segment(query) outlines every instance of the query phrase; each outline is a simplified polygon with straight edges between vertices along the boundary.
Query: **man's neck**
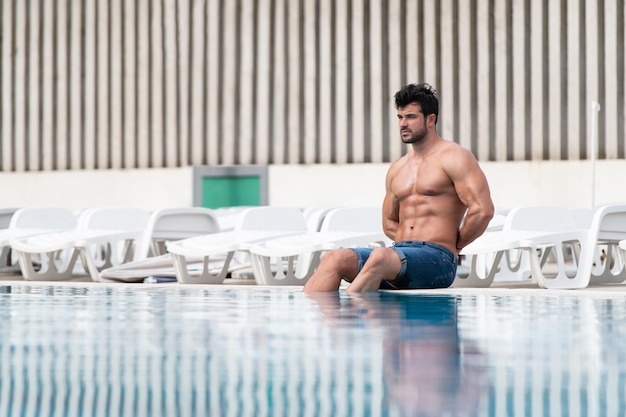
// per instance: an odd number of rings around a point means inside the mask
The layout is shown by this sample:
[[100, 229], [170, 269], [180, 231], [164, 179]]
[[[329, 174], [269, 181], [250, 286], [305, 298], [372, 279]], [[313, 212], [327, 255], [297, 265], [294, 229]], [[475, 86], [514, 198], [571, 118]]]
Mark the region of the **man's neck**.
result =
[[424, 156], [431, 152], [432, 150], [441, 139], [437, 134], [433, 132], [424, 137], [420, 142], [411, 144], [415, 154], [420, 156]]

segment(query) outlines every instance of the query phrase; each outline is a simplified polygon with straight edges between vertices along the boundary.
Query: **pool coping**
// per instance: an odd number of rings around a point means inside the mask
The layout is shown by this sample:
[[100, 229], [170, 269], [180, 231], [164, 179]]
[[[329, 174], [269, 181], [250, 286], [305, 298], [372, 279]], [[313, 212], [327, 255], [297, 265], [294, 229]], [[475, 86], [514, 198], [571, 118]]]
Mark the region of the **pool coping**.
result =
[[[568, 297], [617, 298], [626, 298], [626, 284], [597, 284], [581, 289], [544, 289], [532, 282], [495, 282], [489, 287], [452, 287], [441, 289], [396, 290], [395, 293], [411, 295], [473, 295], [504, 296], [521, 295], [528, 296], [551, 297], [561, 296]], [[221, 284], [194, 284], [172, 283], [151, 283], [95, 282], [86, 277], [80, 277], [76, 279], [60, 281], [33, 281], [21, 279], [19, 275], [0, 276], [0, 286], [49, 286], [82, 287], [117, 287], [121, 286], [143, 288], [189, 288], [200, 289], [220, 288], [239, 289], [243, 287], [250, 289], [259, 289], [263, 290], [268, 288], [293, 290], [302, 287], [286, 286], [267, 286], [257, 285], [253, 279], [228, 279], [229, 282]]]

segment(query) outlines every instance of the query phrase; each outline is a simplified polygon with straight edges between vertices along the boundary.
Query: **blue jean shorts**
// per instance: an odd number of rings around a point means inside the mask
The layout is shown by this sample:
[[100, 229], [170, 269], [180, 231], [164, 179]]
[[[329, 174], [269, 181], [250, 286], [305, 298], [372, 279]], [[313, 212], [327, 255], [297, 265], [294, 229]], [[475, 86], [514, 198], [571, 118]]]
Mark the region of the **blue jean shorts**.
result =
[[[451, 251], [441, 246], [429, 242], [415, 241], [396, 242], [391, 248], [397, 252], [402, 263], [401, 270], [393, 281], [382, 280], [380, 289], [418, 289], [447, 288], [452, 284], [456, 276], [457, 258]], [[352, 248], [358, 258], [358, 270], [360, 271], [374, 248]]]

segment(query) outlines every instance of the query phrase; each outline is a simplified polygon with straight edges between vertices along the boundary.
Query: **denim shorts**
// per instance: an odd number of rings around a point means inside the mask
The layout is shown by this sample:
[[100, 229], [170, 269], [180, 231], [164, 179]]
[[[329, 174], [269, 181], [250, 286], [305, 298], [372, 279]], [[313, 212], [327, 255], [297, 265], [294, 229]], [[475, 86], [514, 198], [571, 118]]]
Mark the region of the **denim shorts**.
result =
[[[457, 258], [451, 251], [441, 246], [429, 242], [415, 241], [396, 242], [391, 248], [397, 252], [402, 263], [401, 270], [393, 281], [382, 280], [380, 289], [418, 289], [447, 288], [452, 284], [456, 276]], [[352, 248], [358, 258], [358, 270], [360, 271], [374, 248]]]

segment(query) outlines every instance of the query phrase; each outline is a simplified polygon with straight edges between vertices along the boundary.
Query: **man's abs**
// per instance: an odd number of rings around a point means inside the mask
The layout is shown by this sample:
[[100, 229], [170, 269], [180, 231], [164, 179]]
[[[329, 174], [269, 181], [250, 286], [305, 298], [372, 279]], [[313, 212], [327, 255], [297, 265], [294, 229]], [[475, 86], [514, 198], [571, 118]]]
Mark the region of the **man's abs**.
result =
[[447, 218], [442, 218], [435, 216], [429, 216], [418, 219], [413, 219], [409, 221], [401, 221], [393, 240], [397, 242], [410, 241], [421, 241], [433, 243], [442, 246], [456, 254], [456, 245], [458, 234], [459, 224], [455, 219]]

